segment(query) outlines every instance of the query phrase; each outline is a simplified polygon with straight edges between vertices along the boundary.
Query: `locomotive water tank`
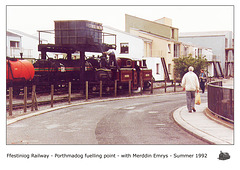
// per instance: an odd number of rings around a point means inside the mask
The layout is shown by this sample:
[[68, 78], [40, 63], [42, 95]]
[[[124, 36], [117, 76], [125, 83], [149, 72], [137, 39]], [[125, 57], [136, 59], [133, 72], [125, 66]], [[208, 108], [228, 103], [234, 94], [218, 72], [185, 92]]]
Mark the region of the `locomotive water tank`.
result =
[[6, 60], [6, 76], [7, 82], [12, 82], [29, 81], [33, 79], [35, 72], [34, 68], [32, 63], [26, 60]]

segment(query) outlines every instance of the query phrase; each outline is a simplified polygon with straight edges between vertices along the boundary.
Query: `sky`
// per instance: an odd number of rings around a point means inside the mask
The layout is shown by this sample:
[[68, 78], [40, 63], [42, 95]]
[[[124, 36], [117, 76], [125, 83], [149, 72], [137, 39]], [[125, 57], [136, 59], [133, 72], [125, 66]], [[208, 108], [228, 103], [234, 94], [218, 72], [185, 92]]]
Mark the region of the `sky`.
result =
[[178, 6], [170, 5], [172, 6], [151, 5], [135, 6], [137, 5], [129, 6], [128, 5], [120, 6], [117, 5], [111, 6], [51, 6], [45, 5], [41, 6], [35, 5], [25, 6], [10, 5], [6, 7], [6, 29], [15, 29], [33, 35], [37, 35], [37, 30], [54, 30], [54, 20], [88, 20], [101, 23], [124, 31], [125, 29], [125, 14], [131, 15], [148, 20], [153, 21], [163, 17], [172, 18], [172, 26], [179, 29], [179, 32], [190, 32], [213, 31], [234, 31], [234, 6], [226, 5], [215, 5], [211, 6], [207, 5], [199, 6]]

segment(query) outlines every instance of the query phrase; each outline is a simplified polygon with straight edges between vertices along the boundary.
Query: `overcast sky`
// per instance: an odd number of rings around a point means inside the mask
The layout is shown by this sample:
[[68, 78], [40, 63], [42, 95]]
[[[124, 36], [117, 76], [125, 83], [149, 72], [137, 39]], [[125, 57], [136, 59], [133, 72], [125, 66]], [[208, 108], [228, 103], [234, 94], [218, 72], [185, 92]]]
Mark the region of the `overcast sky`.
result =
[[214, 5], [216, 6], [7, 6], [6, 18], [7, 20], [7, 29], [16, 29], [33, 35], [37, 35], [37, 30], [54, 30], [54, 20], [88, 20], [101, 23], [125, 31], [125, 14], [131, 15], [152, 21], [156, 20], [163, 17], [167, 17], [172, 19], [172, 26], [180, 29], [179, 32], [187, 32], [210, 31], [233, 31], [234, 21], [234, 6], [220, 6]]

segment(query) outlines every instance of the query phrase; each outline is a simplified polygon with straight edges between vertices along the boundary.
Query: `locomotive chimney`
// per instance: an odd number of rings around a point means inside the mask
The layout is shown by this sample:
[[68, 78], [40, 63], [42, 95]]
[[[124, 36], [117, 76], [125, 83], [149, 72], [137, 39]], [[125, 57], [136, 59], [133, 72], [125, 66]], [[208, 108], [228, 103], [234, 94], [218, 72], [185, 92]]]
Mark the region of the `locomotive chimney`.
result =
[[23, 57], [23, 52], [20, 52], [21, 60]]

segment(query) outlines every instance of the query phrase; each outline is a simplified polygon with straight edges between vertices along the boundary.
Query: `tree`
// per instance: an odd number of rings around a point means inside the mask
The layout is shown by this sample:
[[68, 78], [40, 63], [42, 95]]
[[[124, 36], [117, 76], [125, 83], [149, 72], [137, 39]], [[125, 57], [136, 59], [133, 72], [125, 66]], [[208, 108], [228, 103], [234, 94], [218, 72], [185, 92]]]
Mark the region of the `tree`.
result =
[[190, 55], [186, 56], [182, 56], [178, 58], [173, 59], [174, 63], [174, 75], [176, 78], [177, 79], [182, 79], [183, 75], [188, 71], [189, 66], [193, 66], [194, 68], [194, 72], [198, 75], [200, 74], [201, 70], [202, 69], [206, 69], [208, 65], [207, 60], [205, 57], [206, 56], [198, 56], [192, 57], [191, 53]]

